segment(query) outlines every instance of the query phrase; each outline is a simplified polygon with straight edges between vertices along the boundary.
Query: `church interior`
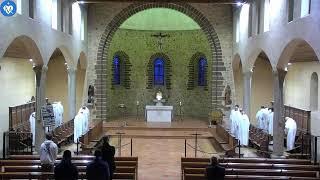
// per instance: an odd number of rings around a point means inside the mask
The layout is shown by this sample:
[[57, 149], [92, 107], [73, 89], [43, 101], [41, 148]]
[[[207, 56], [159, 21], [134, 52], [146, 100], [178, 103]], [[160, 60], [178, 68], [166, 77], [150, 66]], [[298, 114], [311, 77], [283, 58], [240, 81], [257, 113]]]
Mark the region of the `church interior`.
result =
[[292, 179], [311, 180], [320, 179], [320, 116], [318, 78], [320, 71], [320, 1], [316, 0], [181, 0], [156, 1], [114, 0], [2, 0], [0, 6], [0, 80], [1, 84], [0, 97], [0, 139], [2, 143], [0, 147], [0, 179], [54, 179], [54, 171], [43, 172], [43, 163], [40, 157], [42, 144], [48, 140], [47, 135], [52, 135], [52, 141], [58, 146], [58, 155], [52, 166], [61, 162], [63, 152], [69, 149], [72, 153], [72, 162], [79, 171], [79, 179], [87, 179], [86, 167], [94, 158], [94, 153], [103, 142], [104, 137], [110, 138], [110, 144], [115, 147], [115, 169], [111, 179], [174, 180], [199, 180], [210, 179], [207, 174], [207, 167], [212, 162], [211, 157], [216, 157], [220, 166], [225, 169], [225, 179]]

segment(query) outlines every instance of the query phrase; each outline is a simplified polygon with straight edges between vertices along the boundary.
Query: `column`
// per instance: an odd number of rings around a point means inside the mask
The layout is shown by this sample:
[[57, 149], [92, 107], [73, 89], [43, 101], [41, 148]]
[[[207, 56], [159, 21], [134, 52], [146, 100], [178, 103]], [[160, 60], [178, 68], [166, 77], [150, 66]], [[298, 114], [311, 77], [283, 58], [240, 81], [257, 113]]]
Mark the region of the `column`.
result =
[[69, 112], [69, 116], [68, 120], [70, 120], [74, 118], [76, 114], [76, 69], [72, 68], [69, 68], [67, 69], [68, 73], [68, 96]]
[[284, 114], [283, 115], [284, 110], [283, 97], [283, 83], [287, 72], [281, 69], [277, 69], [277, 70], [273, 72], [273, 84], [274, 104], [274, 109], [273, 130], [273, 152], [272, 157], [278, 158], [283, 156], [284, 148], [284, 129], [285, 125]]
[[244, 84], [243, 95], [243, 109], [250, 118], [250, 105], [251, 89], [252, 73], [250, 70], [249, 72], [247, 72], [243, 73], [243, 80]]
[[41, 118], [41, 108], [45, 103], [45, 96], [46, 76], [47, 68], [48, 67], [40, 65], [42, 66], [35, 66], [33, 69], [35, 73], [36, 77], [36, 125], [35, 130], [36, 128], [35, 135], [35, 151], [38, 151], [42, 142], [44, 141], [45, 137], [45, 130], [42, 123]]

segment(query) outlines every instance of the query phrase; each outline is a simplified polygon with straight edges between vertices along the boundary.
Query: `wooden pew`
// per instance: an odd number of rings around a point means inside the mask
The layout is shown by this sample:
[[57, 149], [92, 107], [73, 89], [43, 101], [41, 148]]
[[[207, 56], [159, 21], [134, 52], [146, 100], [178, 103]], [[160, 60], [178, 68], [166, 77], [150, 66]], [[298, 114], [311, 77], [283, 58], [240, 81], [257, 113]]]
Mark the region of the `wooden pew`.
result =
[[238, 140], [227, 131], [226, 130], [224, 127], [218, 124], [216, 127], [216, 132], [219, 137], [217, 139], [222, 149], [226, 152], [225, 155], [229, 157], [230, 156], [234, 156], [236, 154], [235, 149], [236, 148], [238, 144]]
[[[313, 177], [299, 177], [281, 176], [266, 176], [248, 175], [227, 175], [226, 174], [225, 179], [232, 180], [248, 180], [252, 179], [253, 180], [272, 180], [270, 179], [274, 180], [278, 179], [283, 180], [319, 180], [319, 178]], [[207, 180], [207, 179], [204, 174], [186, 174], [185, 176], [185, 180]]]

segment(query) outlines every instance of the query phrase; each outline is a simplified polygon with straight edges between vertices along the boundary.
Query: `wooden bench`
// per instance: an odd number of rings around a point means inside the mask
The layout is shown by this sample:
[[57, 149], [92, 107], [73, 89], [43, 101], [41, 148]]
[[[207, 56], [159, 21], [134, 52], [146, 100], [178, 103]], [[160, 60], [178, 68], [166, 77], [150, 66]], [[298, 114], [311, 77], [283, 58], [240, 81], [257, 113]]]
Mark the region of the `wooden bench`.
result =
[[[2, 173], [10, 173], [2, 175], [5, 177], [13, 175], [18, 177], [13, 179], [20, 179], [20, 173], [39, 173], [37, 174], [28, 174], [28, 176], [24, 176], [24, 180], [27, 177], [45, 178], [46, 174], [41, 174], [41, 164], [38, 155], [15, 155], [8, 157], [11, 159], [0, 160], [0, 164]], [[138, 179], [138, 157], [115, 157], [116, 170], [115, 173], [115, 179]], [[73, 164], [77, 166], [80, 173], [85, 171], [87, 164], [93, 160], [95, 156], [74, 156], [72, 159]], [[60, 163], [62, 157], [58, 155], [58, 160], [56, 160], [56, 164]], [[51, 174], [47, 175], [51, 177]], [[131, 177], [133, 173], [133, 178]]]
[[[311, 177], [299, 177], [281, 176], [266, 176], [248, 175], [227, 175], [226, 174], [225, 179], [232, 180], [246, 180], [250, 179], [255, 180], [270, 180], [268, 179], [277, 180], [275, 179], [284, 180], [319, 180], [319, 178]], [[186, 174], [185, 176], [185, 180], [207, 180], [207, 179], [204, 174]]]

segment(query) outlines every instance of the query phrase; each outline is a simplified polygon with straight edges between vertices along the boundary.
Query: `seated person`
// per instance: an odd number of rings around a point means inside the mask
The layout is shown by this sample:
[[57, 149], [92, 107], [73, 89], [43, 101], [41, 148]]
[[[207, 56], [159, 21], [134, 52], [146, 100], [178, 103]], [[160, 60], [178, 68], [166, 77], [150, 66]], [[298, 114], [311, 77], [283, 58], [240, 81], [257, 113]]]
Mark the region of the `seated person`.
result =
[[71, 158], [71, 151], [67, 150], [65, 150], [63, 154], [63, 158], [59, 164], [55, 167], [54, 172], [54, 176], [55, 180], [74, 180], [78, 179], [78, 172], [77, 168], [73, 163], [72, 165]]
[[95, 159], [89, 164], [88, 165], [86, 169], [86, 175], [88, 180], [110, 180], [109, 166], [108, 165], [105, 161], [102, 160], [102, 154], [100, 150], [96, 150], [94, 154], [95, 155]]
[[210, 160], [210, 165], [206, 167], [206, 176], [208, 180], [224, 180], [225, 174], [225, 168], [218, 165], [218, 160], [217, 158], [213, 156]]

